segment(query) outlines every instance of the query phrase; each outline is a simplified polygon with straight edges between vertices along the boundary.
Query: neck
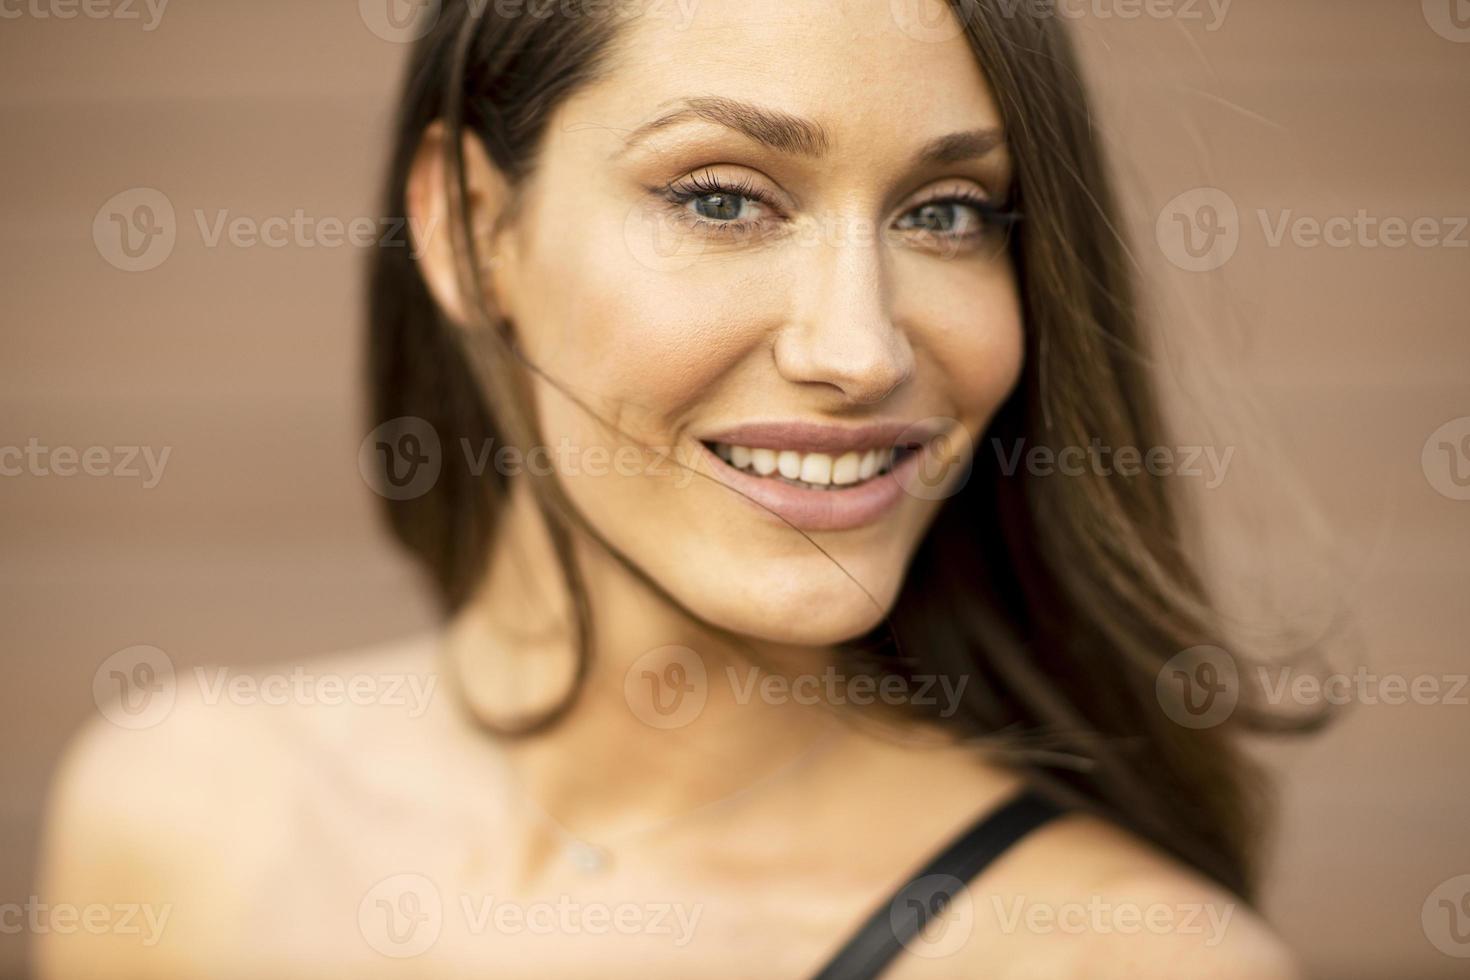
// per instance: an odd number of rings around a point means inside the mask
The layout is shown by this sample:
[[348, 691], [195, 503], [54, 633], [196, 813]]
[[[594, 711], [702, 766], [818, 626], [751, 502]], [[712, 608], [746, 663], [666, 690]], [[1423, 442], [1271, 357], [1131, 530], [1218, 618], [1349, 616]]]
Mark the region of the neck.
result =
[[[520, 786], [538, 807], [577, 837], [596, 843], [636, 833], [639, 829], [772, 789], [785, 773], [830, 751], [845, 729], [826, 706], [761, 696], [762, 665], [815, 675], [832, 662], [833, 651], [740, 642], [702, 624], [664, 598], [593, 541], [579, 538], [574, 549], [596, 627], [589, 667], [574, 707], [553, 729], [502, 745]], [[573, 684], [575, 656], [569, 600], [550, 541], [525, 487], [515, 491], [498, 530], [494, 558], [479, 598], [451, 624], [448, 652], [471, 709], [496, 723], [508, 723], [556, 704]]]

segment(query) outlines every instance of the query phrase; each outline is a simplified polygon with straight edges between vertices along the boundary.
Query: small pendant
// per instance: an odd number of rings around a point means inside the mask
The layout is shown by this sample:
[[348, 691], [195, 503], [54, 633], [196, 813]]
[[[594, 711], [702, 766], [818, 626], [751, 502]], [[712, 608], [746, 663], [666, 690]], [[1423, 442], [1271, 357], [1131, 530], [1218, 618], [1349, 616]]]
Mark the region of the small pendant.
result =
[[566, 856], [572, 865], [585, 874], [593, 874], [603, 871], [609, 863], [609, 856], [606, 851], [594, 845], [581, 841], [577, 841], [567, 844], [565, 851]]

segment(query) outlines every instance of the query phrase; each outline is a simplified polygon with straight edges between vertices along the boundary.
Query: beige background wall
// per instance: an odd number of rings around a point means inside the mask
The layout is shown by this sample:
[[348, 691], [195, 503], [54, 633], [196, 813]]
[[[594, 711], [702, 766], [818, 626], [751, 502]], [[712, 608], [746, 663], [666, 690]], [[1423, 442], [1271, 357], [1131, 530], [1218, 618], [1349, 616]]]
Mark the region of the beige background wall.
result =
[[[369, 32], [353, 1], [172, 2], [153, 31], [141, 2], [141, 20], [38, 17], [17, 3], [0, 23], [0, 330], [0, 446], [146, 446], [172, 453], [156, 488], [125, 477], [0, 476], [0, 616], [5, 638], [0, 768], [0, 903], [28, 895], [45, 783], [67, 735], [90, 714], [92, 673], [109, 653], [140, 642], [164, 648], [180, 666], [290, 659], [405, 633], [430, 621], [424, 596], [374, 524], [371, 496], [357, 473], [361, 248], [206, 247], [193, 216], [370, 216], [402, 48]], [[1271, 245], [1256, 215], [1470, 216], [1470, 31], [1432, 30], [1435, 0], [1234, 0], [1217, 29], [1182, 18], [1123, 20], [1127, 0], [1088, 2], [1116, 15], [1078, 24], [1098, 85], [1105, 133], [1122, 165], [1141, 265], [1151, 277], [1184, 434], [1239, 448], [1221, 492], [1203, 495], [1227, 589], [1271, 595], [1302, 624], [1345, 611], [1353, 624], [1335, 633], [1344, 669], [1444, 678], [1469, 669], [1470, 503], [1436, 492], [1431, 479], [1454, 491], [1445, 456], [1420, 457], [1433, 430], [1470, 412], [1470, 248]], [[1470, 706], [1356, 704], [1327, 738], [1266, 752], [1283, 777], [1284, 816], [1267, 910], [1317, 974], [1326, 977], [1452, 977], [1470, 968], [1432, 945], [1420, 910], [1436, 885], [1470, 870]], [[178, 214], [176, 247], [159, 268], [131, 274], [109, 265], [93, 241], [93, 217], [114, 194], [141, 186], [161, 190]], [[1221, 190], [1239, 210], [1237, 254], [1212, 272], [1182, 271], [1155, 234], [1155, 219], [1175, 196], [1206, 185]], [[21, 975], [24, 936], [0, 935], [0, 975]]]

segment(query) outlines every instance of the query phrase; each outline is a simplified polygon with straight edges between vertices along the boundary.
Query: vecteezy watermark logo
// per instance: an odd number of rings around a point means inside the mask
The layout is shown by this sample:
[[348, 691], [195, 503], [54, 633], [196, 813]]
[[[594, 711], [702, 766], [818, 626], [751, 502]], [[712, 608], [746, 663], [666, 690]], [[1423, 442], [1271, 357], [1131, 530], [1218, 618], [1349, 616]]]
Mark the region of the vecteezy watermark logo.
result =
[[410, 719], [418, 719], [427, 711], [438, 680], [435, 674], [387, 672], [380, 673], [316, 671], [297, 665], [288, 670], [274, 671], [260, 675], [234, 672], [228, 667], [194, 668], [193, 673], [203, 705], [214, 706], [219, 704], [280, 706], [290, 704], [310, 707], [335, 707], [345, 705], [402, 708]]
[[139, 945], [148, 948], [157, 946], [173, 910], [172, 903], [158, 906], [146, 903], [121, 903], [115, 904], [91, 903], [81, 906], [70, 903], [47, 903], [32, 895], [23, 903], [0, 903], [0, 935], [16, 935], [24, 932], [34, 936], [50, 934], [71, 935], [82, 933], [97, 936], [139, 937]]
[[170, 0], [0, 0], [0, 21], [28, 17], [39, 20], [71, 20], [80, 17], [92, 20], [141, 21], [147, 18], [142, 27], [143, 32], [151, 32], [157, 29]]
[[1237, 447], [1191, 446], [1152, 446], [1145, 449], [1135, 446], [1112, 447], [1104, 445], [1100, 438], [1093, 438], [1087, 446], [1075, 445], [1056, 447], [1044, 445], [1029, 445], [1021, 438], [1008, 448], [1000, 438], [992, 438], [991, 443], [998, 468], [1003, 476], [1010, 477], [1021, 471], [1036, 477], [1065, 476], [1134, 477], [1144, 473], [1158, 477], [1174, 476], [1203, 479], [1205, 488], [1212, 491], [1223, 484]]
[[7, 477], [68, 478], [78, 476], [141, 479], [143, 488], [151, 490], [160, 484], [173, 447], [131, 446], [50, 446], [42, 444], [37, 437], [30, 437], [25, 446], [0, 446], [0, 476]]
[[676, 489], [683, 489], [693, 481], [702, 450], [685, 445], [663, 446], [623, 444], [614, 448], [604, 444], [576, 445], [568, 437], [562, 437], [556, 446], [537, 445], [524, 452], [518, 447], [506, 444], [497, 447], [493, 438], [484, 439], [477, 448], [468, 438], [460, 438], [459, 444], [466, 469], [470, 476], [481, 479], [488, 470], [505, 477], [516, 477], [528, 473], [537, 477], [560, 475], [567, 478], [586, 477], [593, 478], [650, 476], [669, 480]]
[[[423, 716], [438, 684], [438, 674], [402, 673], [339, 673], [307, 669], [301, 665], [265, 673], [239, 673], [226, 667], [196, 667], [191, 671], [200, 704], [210, 707], [221, 704], [244, 705], [302, 705], [306, 707], [335, 707], [345, 705], [402, 708], [411, 719]], [[169, 717], [184, 683], [168, 654], [155, 646], [141, 645], [120, 649], [102, 662], [93, 675], [93, 698], [102, 717], [126, 729], [149, 729]]]
[[894, 472], [894, 478], [909, 495], [925, 500], [943, 500], [958, 494], [967, 483], [971, 473], [974, 455], [973, 441], [967, 429], [958, 420], [936, 417], [919, 421], [908, 427], [895, 443], [899, 448], [919, 447], [911, 450], [918, 458], [899, 460]]
[[166, 718], [173, 709], [177, 694], [174, 664], [168, 655], [155, 646], [137, 645], [120, 650], [105, 659], [93, 674], [93, 699], [103, 717], [122, 728], [138, 730], [152, 727]]
[[200, 208], [193, 209], [194, 222], [204, 246], [210, 250], [225, 245], [241, 249], [261, 247], [278, 250], [289, 247], [305, 249], [353, 247], [405, 248], [416, 260], [422, 258], [432, 237], [438, 231], [439, 219], [390, 218], [359, 215], [348, 218], [312, 215], [299, 206], [289, 215], [272, 215], [262, 219], [247, 215], [232, 215], [228, 209], [215, 209], [212, 214]]
[[1218, 188], [1202, 187], [1181, 193], [1163, 207], [1156, 222], [1156, 240], [1167, 259], [1179, 268], [1192, 272], [1207, 272], [1221, 268], [1232, 258], [1239, 244], [1241, 231], [1238, 208], [1230, 196]]
[[726, 677], [736, 703], [744, 706], [754, 700], [773, 705], [792, 703], [803, 705], [864, 706], [880, 703], [892, 707], [920, 707], [933, 710], [942, 718], [952, 717], [960, 710], [963, 693], [970, 678], [928, 674], [905, 677], [896, 674], [842, 673], [831, 664], [819, 674], [808, 673], [791, 676], [767, 672], [755, 665], [746, 666], [744, 680], [734, 665], [726, 667]]
[[961, 35], [965, 28], [960, 11], [968, 8], [956, 8], [944, 0], [890, 0], [890, 11], [894, 22], [902, 33], [918, 41], [930, 43], [942, 43]]
[[669, 937], [674, 948], [684, 948], [692, 941], [703, 911], [703, 905], [663, 902], [605, 904], [601, 902], [581, 902], [566, 894], [559, 895], [556, 900], [525, 903], [497, 900], [494, 896], [462, 894], [459, 900], [467, 931], [476, 936], [492, 931], [506, 935], [605, 935], [611, 932], [626, 936], [639, 935]]
[[378, 425], [361, 443], [358, 456], [359, 473], [374, 491], [387, 499], [402, 500], [415, 499], [428, 492], [436, 483], [441, 473], [442, 455], [439, 437], [434, 427], [424, 419], [412, 416], [403, 416]]
[[1470, 874], [1463, 874], [1444, 881], [1431, 892], [1424, 902], [1421, 911], [1421, 922], [1426, 937], [1435, 948], [1447, 956], [1458, 958], [1470, 958]]
[[441, 0], [359, 0], [358, 4], [360, 17], [369, 30], [381, 39], [395, 43], [412, 43], [425, 36], [434, 27], [441, 11]]
[[1231, 716], [1247, 686], [1253, 699], [1274, 709], [1290, 706], [1316, 715], [1324, 708], [1356, 705], [1376, 707], [1439, 706], [1462, 708], [1470, 705], [1470, 673], [1421, 674], [1378, 673], [1361, 664], [1351, 672], [1304, 669], [1298, 664], [1255, 664], [1245, 671], [1224, 648], [1198, 645], [1168, 660], [1157, 677], [1156, 692], [1161, 707], [1174, 722], [1188, 728], [1207, 728], [1224, 723]]
[[[262, 218], [232, 213], [227, 209], [192, 209], [193, 223], [203, 248], [272, 249], [403, 248], [419, 260], [439, 227], [438, 218], [425, 221], [403, 217], [359, 215], [348, 217], [309, 214], [304, 208]], [[171, 256], [181, 231], [172, 201], [154, 188], [134, 188], [115, 195], [94, 215], [93, 238], [99, 253], [111, 265], [128, 272], [143, 272], [157, 268]]]
[[996, 8], [1006, 17], [1025, 16], [1034, 19], [1053, 17], [1071, 20], [1083, 19], [1133, 21], [1142, 19], [1159, 20], [1175, 20], [1183, 22], [1205, 21], [1204, 30], [1212, 33], [1222, 27], [1234, 0], [996, 0]]
[[1142, 905], [1131, 902], [1112, 902], [1094, 894], [1085, 902], [1052, 903], [1029, 901], [1022, 895], [1007, 900], [996, 894], [991, 900], [1001, 932], [1008, 934], [1023, 932], [1038, 935], [1104, 935], [1108, 934], [1135, 935], [1142, 933], [1161, 935], [1205, 936], [1203, 945], [1211, 949], [1222, 942], [1236, 909], [1234, 901], [1219, 904], [1198, 902], [1174, 904], [1159, 902]]
[[[1292, 209], [1256, 209], [1254, 213], [1266, 248], [1395, 249], [1410, 248], [1470, 249], [1470, 215], [1378, 215], [1361, 208], [1350, 214], [1338, 214], [1322, 217], [1298, 213]], [[1223, 190], [1201, 187], [1178, 196], [1161, 210], [1156, 226], [1156, 236], [1162, 252], [1176, 266], [1190, 272], [1208, 272], [1222, 267], [1236, 254], [1244, 230], [1238, 206]]]
[[[1185, 22], [1204, 22], [1204, 31], [1213, 32], [1222, 28], [1234, 0], [994, 0], [991, 10], [1004, 18], [1081, 20], [1088, 19], [1101, 21], [1174, 20]], [[959, 35], [963, 29], [959, 10], [941, 0], [889, 0], [892, 16], [903, 32], [917, 40], [935, 43], [946, 41]], [[967, 11], [974, 9], [967, 5], [959, 9]]]
[[691, 648], [677, 645], [667, 645], [649, 651], [638, 658], [629, 668], [624, 679], [624, 695], [629, 708], [637, 718], [652, 727], [665, 730], [681, 728], [695, 721], [704, 710], [709, 694], [707, 671], [703, 658]]
[[1169, 718], [1183, 727], [1195, 729], [1209, 728], [1224, 723], [1233, 712], [1239, 700], [1239, 672], [1234, 658], [1224, 649], [1216, 646], [1200, 645], [1181, 652], [1165, 663], [1156, 678], [1156, 696], [1162, 709]]
[[974, 910], [972, 901], [964, 882], [952, 875], [934, 874], [917, 878], [904, 887], [890, 903], [889, 914], [891, 928], [909, 952], [920, 957], [932, 959], [947, 957], [958, 951], [968, 942], [974, 927]]
[[1470, 415], [1447, 421], [1432, 433], [1424, 444], [1421, 455], [1421, 467], [1431, 487], [1446, 498], [1462, 501], [1470, 500]]
[[445, 901], [434, 881], [420, 874], [402, 873], [384, 879], [371, 887], [358, 906], [359, 929], [367, 944], [379, 954], [400, 960], [425, 954], [440, 939], [449, 918], [456, 916], [453, 928], [474, 937], [488, 934], [558, 936], [619, 934], [668, 937], [675, 948], [684, 948], [693, 940], [704, 906], [670, 902], [582, 902], [565, 893], [552, 900], [523, 903], [485, 894], [459, 893]]
[[1352, 673], [1336, 672], [1324, 674], [1297, 670], [1291, 665], [1273, 667], [1262, 665], [1255, 667], [1256, 687], [1263, 692], [1267, 703], [1277, 708], [1287, 703], [1301, 707], [1342, 706], [1353, 704], [1373, 706], [1470, 706], [1470, 697], [1466, 693], [1470, 683], [1470, 674], [1426, 674], [1376, 673], [1361, 665]]
[[172, 254], [177, 238], [176, 215], [171, 201], [162, 192], [152, 188], [133, 188], [114, 195], [95, 214], [93, 224], [93, 241], [100, 255], [111, 265], [126, 272], [144, 272], [158, 267]]
[[391, 958], [409, 958], [418, 956], [429, 950], [438, 940], [442, 930], [444, 917], [442, 897], [434, 882], [420, 874], [404, 873], [391, 876], [376, 883], [363, 897], [358, 907], [358, 923], [361, 936], [374, 951]]
[[695, 264], [705, 252], [708, 239], [697, 234], [692, 234], [690, 228], [676, 217], [650, 206], [638, 205], [628, 211], [624, 222], [623, 237], [629, 253], [634, 260], [644, 267], [657, 272], [669, 273], [682, 271]]
[[1287, 244], [1304, 249], [1323, 247], [1335, 249], [1358, 248], [1368, 249], [1433, 248], [1470, 249], [1470, 216], [1377, 216], [1361, 208], [1352, 215], [1340, 214], [1324, 218], [1296, 214], [1292, 209], [1283, 209], [1273, 214], [1264, 208], [1256, 212], [1267, 247], [1280, 248]]
[[201, 705], [272, 706], [297, 705], [310, 708], [347, 706], [401, 708], [409, 718], [417, 719], [427, 712], [438, 681], [437, 674], [405, 672], [339, 672], [314, 670], [298, 664], [288, 669], [257, 673], [239, 672], [228, 667], [197, 667], [180, 676], [168, 654], [153, 646], [134, 646], [111, 655], [98, 668], [93, 677], [94, 700], [103, 716], [121, 727], [138, 730], [159, 725], [171, 714], [187, 678], [192, 678]]
[[[463, 0], [471, 18], [481, 19], [488, 10], [503, 20], [525, 17], [541, 21], [559, 15], [565, 19], [583, 16], [610, 15], [675, 21], [678, 30], [688, 29], [699, 0]], [[437, 22], [443, 0], [359, 0], [359, 14], [371, 32], [385, 40], [397, 43], [411, 43], [425, 36]]]
[[703, 450], [697, 445], [652, 446], [627, 443], [615, 446], [598, 443], [582, 446], [563, 436], [555, 446], [540, 443], [525, 450], [510, 444], [497, 444], [492, 436], [477, 443], [464, 436], [448, 447], [442, 447], [434, 427], [424, 419], [407, 415], [380, 425], [361, 442], [358, 455], [359, 471], [374, 492], [391, 499], [415, 499], [433, 488], [446, 466], [463, 466], [463, 472], [476, 481], [491, 473], [508, 479], [522, 476], [602, 479], [654, 477], [682, 490], [693, 482]]
[[1430, 27], [1443, 38], [1458, 43], [1470, 43], [1470, 0], [1422, 0], [1423, 14]]
[[[746, 227], [727, 221], [721, 226], [726, 237], [722, 244], [760, 245], [779, 241], [783, 248], [806, 249], [856, 247], [868, 249], [882, 245], [901, 243], [907, 233], [887, 224], [870, 219], [826, 211], [817, 214], [805, 215], [783, 224], [779, 231], [756, 224]], [[725, 254], [725, 248], [712, 248], [712, 239], [691, 226], [692, 216], [651, 203], [632, 206], [624, 218], [623, 236], [630, 255], [641, 265], [657, 272], [677, 272], [689, 268], [707, 254], [714, 256]], [[948, 239], [931, 239], [930, 250], [938, 259], [951, 260], [961, 255], [964, 247], [960, 242]], [[998, 252], [1006, 246], [1003, 236], [993, 243]]]

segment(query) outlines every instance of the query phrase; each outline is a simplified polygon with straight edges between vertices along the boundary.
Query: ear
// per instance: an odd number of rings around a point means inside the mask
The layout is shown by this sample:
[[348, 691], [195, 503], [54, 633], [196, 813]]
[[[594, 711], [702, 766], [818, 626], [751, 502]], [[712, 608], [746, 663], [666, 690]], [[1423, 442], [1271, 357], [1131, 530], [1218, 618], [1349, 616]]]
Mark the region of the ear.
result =
[[[464, 328], [473, 325], [477, 320], [461, 288], [459, 271], [460, 257], [456, 254], [451, 199], [445, 180], [449, 169], [448, 132], [441, 121], [436, 121], [425, 130], [411, 166], [406, 187], [407, 216], [414, 249], [425, 282], [436, 301], [454, 323]], [[508, 186], [477, 137], [467, 132], [462, 137], [462, 151], [467, 189], [468, 234], [472, 238], [482, 286], [491, 294], [484, 298], [505, 312], [505, 296], [500, 294], [498, 274], [508, 256], [498, 254], [502, 215], [508, 205]]]

